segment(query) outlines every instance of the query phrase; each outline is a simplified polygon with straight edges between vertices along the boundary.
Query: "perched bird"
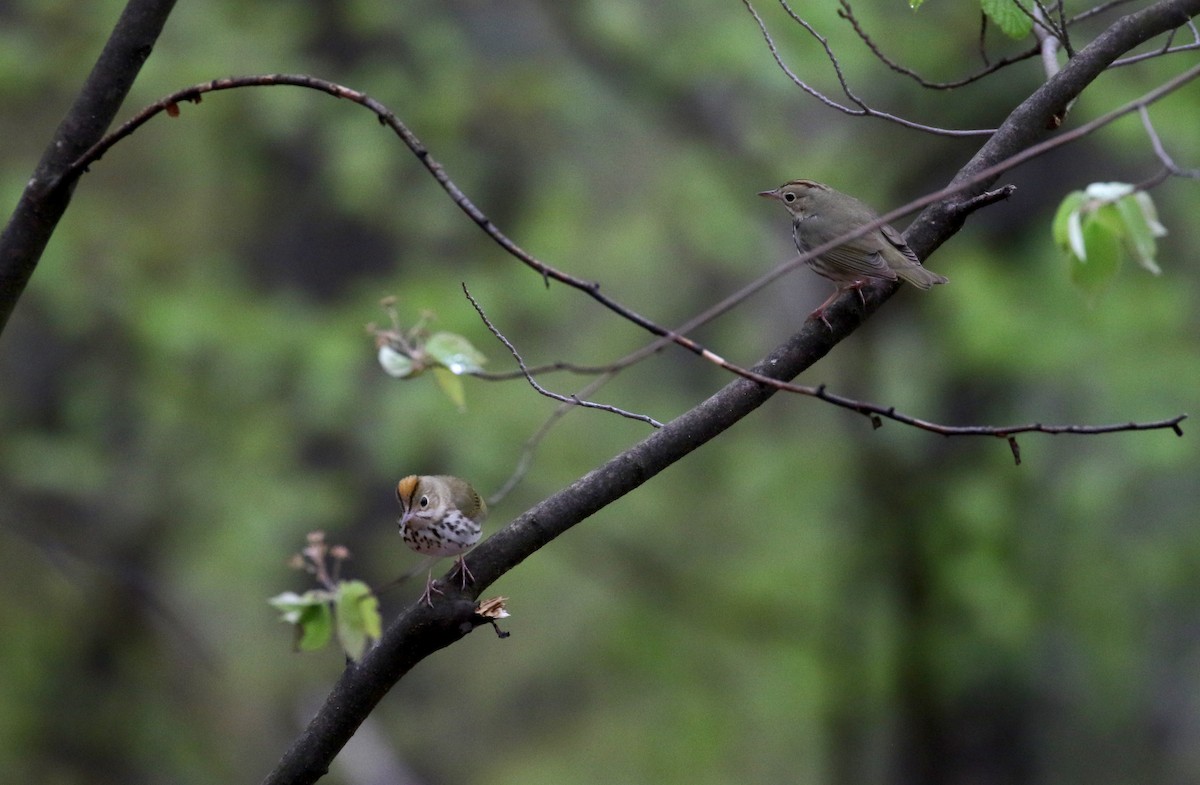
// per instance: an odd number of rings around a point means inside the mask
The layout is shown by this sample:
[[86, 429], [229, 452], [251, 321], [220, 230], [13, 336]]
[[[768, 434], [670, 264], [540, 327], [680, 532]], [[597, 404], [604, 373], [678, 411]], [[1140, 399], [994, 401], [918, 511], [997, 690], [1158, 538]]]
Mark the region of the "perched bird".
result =
[[[464, 480], [451, 476], [412, 476], [402, 478], [397, 484], [396, 493], [403, 512], [399, 522], [399, 530], [406, 544], [417, 553], [438, 557], [457, 556], [456, 564], [461, 574], [464, 589], [468, 578], [474, 579], [461, 556], [481, 539], [482, 525], [487, 513], [486, 505], [480, 495]], [[443, 593], [434, 584], [430, 570], [421, 600], [432, 607], [431, 592]]]
[[[835, 292], [809, 316], [830, 325], [824, 314], [826, 308], [846, 290], [858, 290], [871, 279], [894, 280], [900, 279], [921, 289], [946, 283], [948, 279], [924, 268], [898, 231], [885, 224], [806, 262], [815, 272], [836, 284]], [[773, 190], [760, 192], [758, 196], [778, 200], [792, 216], [794, 242], [802, 254], [876, 220], [877, 213], [859, 200], [817, 182], [802, 179], [789, 182]]]

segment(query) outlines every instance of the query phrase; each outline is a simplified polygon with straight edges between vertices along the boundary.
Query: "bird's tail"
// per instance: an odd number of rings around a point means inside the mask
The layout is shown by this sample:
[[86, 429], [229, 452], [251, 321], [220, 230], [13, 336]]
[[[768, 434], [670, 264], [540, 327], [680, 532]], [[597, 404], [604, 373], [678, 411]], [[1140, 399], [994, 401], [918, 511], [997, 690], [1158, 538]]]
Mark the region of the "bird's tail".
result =
[[920, 289], [928, 289], [937, 284], [944, 284], [948, 282], [948, 278], [930, 271], [917, 263], [893, 269], [902, 280]]

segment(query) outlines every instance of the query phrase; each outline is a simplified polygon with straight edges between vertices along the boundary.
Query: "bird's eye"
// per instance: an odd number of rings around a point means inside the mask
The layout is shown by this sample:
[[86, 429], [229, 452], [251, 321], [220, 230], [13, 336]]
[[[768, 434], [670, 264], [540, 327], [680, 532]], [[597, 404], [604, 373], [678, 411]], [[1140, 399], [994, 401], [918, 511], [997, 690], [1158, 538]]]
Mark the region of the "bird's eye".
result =
[[797, 198], [795, 194], [791, 192], [786, 192], [783, 197], [784, 201], [789, 203], [794, 202]]
[[429, 501], [428, 496], [421, 496], [418, 502], [419, 506], [423, 509], [428, 507]]

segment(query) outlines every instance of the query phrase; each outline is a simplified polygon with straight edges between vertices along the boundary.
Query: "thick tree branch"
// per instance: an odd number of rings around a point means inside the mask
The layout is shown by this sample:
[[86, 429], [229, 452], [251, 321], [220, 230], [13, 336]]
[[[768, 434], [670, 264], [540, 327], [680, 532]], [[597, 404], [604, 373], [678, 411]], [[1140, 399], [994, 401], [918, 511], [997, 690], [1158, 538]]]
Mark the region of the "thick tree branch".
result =
[[55, 188], [64, 171], [86, 150], [100, 140], [111, 123], [154, 45], [176, 0], [129, 0], [112, 33], [75, 102], [57, 129], [0, 238], [0, 334], [6, 324], [70, 200], [71, 188]]
[[[1190, 18], [1200, 13], [1200, 0], [1164, 0], [1143, 10], [1121, 18], [1065, 64], [1061, 71], [1041, 86], [1014, 110], [996, 132], [952, 180], [951, 186], [972, 183], [963, 193], [969, 197], [986, 190], [999, 174], [980, 177], [981, 173], [989, 170], [1027, 148], [1060, 124], [1070, 102], [1120, 56], [1152, 38], [1187, 23]], [[911, 224], [905, 236], [910, 246], [922, 259], [960, 228], [964, 218], [955, 211], [953, 202], [945, 200], [928, 208]]]

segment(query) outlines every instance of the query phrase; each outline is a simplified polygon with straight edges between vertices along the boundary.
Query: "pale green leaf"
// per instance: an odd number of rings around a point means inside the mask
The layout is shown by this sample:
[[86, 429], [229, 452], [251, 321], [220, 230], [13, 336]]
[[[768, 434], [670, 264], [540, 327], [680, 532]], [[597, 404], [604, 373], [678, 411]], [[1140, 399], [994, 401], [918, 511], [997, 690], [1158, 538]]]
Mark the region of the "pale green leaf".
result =
[[1122, 223], [1114, 205], [1105, 205], [1083, 216], [1081, 224], [1083, 243], [1087, 251], [1086, 257], [1072, 259], [1072, 281], [1089, 294], [1097, 292], [1107, 286], [1115, 276], [1119, 266], [1122, 251], [1123, 239]]
[[1161, 270], [1156, 261], [1156, 236], [1154, 225], [1161, 227], [1155, 220], [1152, 226], [1141, 201], [1131, 196], [1119, 200], [1115, 205], [1123, 222], [1124, 234], [1127, 247], [1137, 263], [1143, 268], [1156, 275], [1161, 274]]
[[309, 607], [327, 603], [331, 598], [328, 593], [317, 590], [311, 590], [302, 595], [290, 591], [284, 592], [269, 599], [268, 603], [280, 611], [282, 620], [294, 624], [302, 611]]
[[427, 354], [454, 374], [460, 374], [478, 372], [486, 362], [486, 357], [480, 352], [463, 336], [446, 332], [439, 332], [430, 337], [424, 347]]
[[378, 349], [378, 360], [383, 370], [391, 376], [398, 378], [406, 378], [412, 373], [413, 365], [411, 358], [385, 344]]
[[1154, 237], [1161, 237], [1166, 235], [1167, 231], [1164, 225], [1159, 222], [1156, 209], [1153, 200], [1147, 192], [1143, 191], [1139, 191], [1134, 194], [1134, 198], [1138, 204], [1151, 231]]
[[367, 585], [360, 581], [347, 581], [339, 584], [336, 596], [336, 614], [338, 639], [347, 656], [356, 662], [360, 659], [372, 642], [380, 637], [382, 623], [378, 608], [378, 601]]
[[1129, 183], [1092, 183], [1083, 191], [1072, 192], [1061, 203], [1055, 217], [1052, 230], [1056, 243], [1071, 257], [1073, 281], [1092, 292], [1108, 282], [1118, 267], [1123, 252], [1128, 252], [1142, 268], [1156, 275], [1162, 272], [1156, 261], [1156, 238], [1164, 235], [1166, 230], [1159, 221], [1152, 198]]
[[1081, 191], [1074, 191], [1067, 195], [1060, 204], [1052, 224], [1052, 233], [1056, 244], [1065, 252], [1071, 252], [1074, 246], [1071, 227], [1072, 221], [1078, 223], [1077, 215], [1086, 195]]
[[1032, 29], [1033, 22], [1030, 16], [1021, 10], [1013, 0], [981, 0], [981, 7], [983, 11], [1001, 30], [1007, 36], [1014, 39], [1021, 39], [1028, 35]]
[[299, 620], [302, 611], [308, 604], [302, 596], [293, 592], [285, 592], [269, 599], [267, 603], [281, 611], [281, 620], [294, 624]]
[[433, 369], [434, 374], [442, 390], [461, 412], [465, 409], [465, 390], [461, 378], [445, 368], [438, 366]]
[[333, 628], [333, 620], [330, 605], [331, 596], [327, 591], [311, 590], [302, 595], [291, 592], [284, 592], [268, 600], [269, 604], [281, 611], [281, 620], [295, 626], [297, 648], [306, 651], [319, 649], [327, 643], [331, 636]]

